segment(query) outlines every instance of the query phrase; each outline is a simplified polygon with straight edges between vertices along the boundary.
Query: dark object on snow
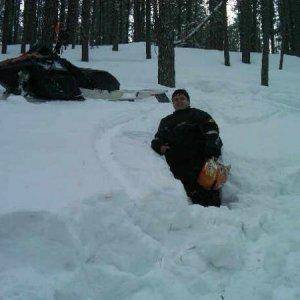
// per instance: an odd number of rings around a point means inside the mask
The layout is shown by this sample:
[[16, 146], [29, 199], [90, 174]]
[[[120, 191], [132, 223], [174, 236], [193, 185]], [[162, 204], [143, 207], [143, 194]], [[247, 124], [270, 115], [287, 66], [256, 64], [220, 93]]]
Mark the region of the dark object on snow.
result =
[[80, 88], [95, 90], [93, 89], [101, 90], [113, 91], [119, 89], [120, 85], [117, 79], [112, 75], [105, 71], [82, 68], [77, 67], [65, 59], [60, 58], [57, 54], [45, 47], [34, 48], [17, 58], [5, 60], [0, 63], [0, 84], [6, 88], [6, 93], [12, 93], [18, 95], [23, 94], [35, 98], [51, 100], [84, 100]]
[[198, 109], [188, 107], [188, 108], [176, 111], [172, 114], [162, 119], [155, 137], [152, 141], [151, 146], [158, 154], [162, 155], [160, 147], [166, 145], [170, 147], [164, 155], [169, 166], [175, 178], [181, 180], [188, 195], [194, 204], [200, 204], [204, 206], [220, 206], [221, 202], [220, 197], [220, 191], [210, 190], [208, 191], [202, 188], [197, 182], [198, 175], [207, 159], [213, 157], [219, 157], [221, 153], [222, 142], [219, 136], [219, 130], [217, 125], [209, 114]]
[[157, 102], [166, 103], [170, 102], [170, 100], [166, 94], [167, 93], [159, 93], [161, 94], [157, 94], [156, 93], [155, 98], [159, 101]]

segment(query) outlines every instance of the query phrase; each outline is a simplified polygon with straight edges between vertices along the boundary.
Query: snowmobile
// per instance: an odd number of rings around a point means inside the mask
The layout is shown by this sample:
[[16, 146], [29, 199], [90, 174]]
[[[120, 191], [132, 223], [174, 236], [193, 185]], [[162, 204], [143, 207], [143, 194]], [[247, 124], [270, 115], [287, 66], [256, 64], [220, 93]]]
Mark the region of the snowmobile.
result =
[[[0, 83], [6, 90], [1, 99], [6, 99], [10, 94], [23, 95], [28, 101], [73, 100], [84, 100], [87, 98], [131, 101], [155, 95], [159, 102], [169, 102], [168, 98], [163, 90], [144, 90], [136, 91], [126, 90], [120, 91], [120, 83], [113, 75], [106, 71], [86, 68], [80, 68], [74, 65], [67, 60], [60, 57], [57, 52], [42, 46], [40, 47], [36, 46], [20, 56], [0, 62]], [[123, 96], [129, 94], [129, 98]]]
[[77, 100], [84, 100], [81, 89], [100, 90], [105, 90], [109, 92], [119, 89], [120, 84], [116, 78], [108, 72], [99, 70], [95, 70], [84, 68], [78, 68], [65, 59], [61, 58], [58, 54], [45, 47], [38, 47], [32, 49], [16, 58], [5, 60], [0, 63], [0, 82], [6, 89], [6, 94], [12, 93], [18, 95], [22, 94], [31, 97], [40, 99]]

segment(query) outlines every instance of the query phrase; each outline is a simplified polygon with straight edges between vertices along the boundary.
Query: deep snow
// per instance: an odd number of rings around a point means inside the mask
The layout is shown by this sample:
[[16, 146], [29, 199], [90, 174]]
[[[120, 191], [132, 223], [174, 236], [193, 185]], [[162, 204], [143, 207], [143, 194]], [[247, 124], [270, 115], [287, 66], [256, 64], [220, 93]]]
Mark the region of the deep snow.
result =
[[[223, 192], [224, 204], [221, 208], [207, 208], [189, 204], [181, 184], [173, 178], [164, 160], [151, 150], [150, 142], [162, 117], [172, 112], [171, 104], [158, 103], [154, 98], [133, 103], [90, 100], [83, 102], [51, 102], [39, 104], [28, 103], [21, 96], [12, 96], [0, 103], [0, 299], [182, 299], [277, 299], [300, 299], [300, 220], [300, 143], [299, 139], [300, 109], [300, 59], [295, 57], [286, 57], [283, 71], [277, 70], [279, 55], [270, 55], [270, 87], [260, 87], [260, 55], [255, 54], [251, 65], [242, 64], [238, 53], [231, 53], [232, 67], [222, 66], [223, 52], [192, 49], [176, 49], [176, 86], [186, 88], [190, 92], [193, 106], [209, 112], [219, 124], [224, 145], [223, 160], [232, 165], [231, 177]], [[92, 49], [90, 63], [80, 63], [80, 48], [68, 50], [63, 54], [75, 64], [108, 70], [120, 80], [122, 88], [156, 88], [157, 59], [154, 51], [152, 60], [145, 60], [144, 44], [121, 45], [119, 53], [112, 52], [110, 46]], [[8, 57], [18, 53], [19, 48], [10, 47]]]

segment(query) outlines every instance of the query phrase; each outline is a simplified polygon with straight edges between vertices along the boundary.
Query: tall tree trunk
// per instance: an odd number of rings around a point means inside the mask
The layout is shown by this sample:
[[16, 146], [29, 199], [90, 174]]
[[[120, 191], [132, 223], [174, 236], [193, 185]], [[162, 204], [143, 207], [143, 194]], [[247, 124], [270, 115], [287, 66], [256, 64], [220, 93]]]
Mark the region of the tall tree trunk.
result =
[[146, 59], [151, 59], [151, 5], [150, 0], [146, 0]]
[[284, 55], [287, 47], [286, 45], [287, 37], [287, 29], [286, 20], [284, 16], [285, 14], [285, 0], [279, 0], [278, 7], [280, 19], [280, 25], [281, 43], [280, 59], [279, 66], [279, 70], [282, 70], [283, 68]]
[[254, 52], [260, 52], [261, 48], [260, 41], [259, 33], [258, 18], [258, 0], [253, 0], [251, 1], [252, 7], [252, 26], [251, 45], [251, 51]]
[[262, 0], [262, 9], [261, 7], [262, 13], [262, 23], [263, 43], [262, 63], [261, 70], [261, 85], [266, 86], [270, 85], [269, 84], [269, 41], [270, 31], [269, 20], [270, 16], [269, 15], [270, 9], [269, 4], [269, 0]]
[[92, 2], [91, 22], [90, 29], [90, 45], [93, 46], [96, 44], [96, 25], [97, 19], [98, 7], [97, 9], [98, 0], [91, 0]]
[[13, 31], [14, 27], [13, 27], [15, 11], [15, 2], [14, 0], [10, 0], [10, 6], [9, 10], [10, 14], [9, 17], [9, 21], [8, 38], [8, 44], [12, 44], [13, 42]]
[[36, 39], [37, 41], [41, 40], [43, 24], [43, 10], [44, 0], [37, 0], [37, 18], [36, 35]]
[[37, 26], [38, 28], [37, 19], [37, 1], [35, 0], [25, 0], [24, 6], [23, 17], [23, 29], [21, 47], [21, 53], [24, 53], [26, 50], [26, 44], [29, 43], [31, 47], [36, 41], [37, 37]]
[[7, 52], [7, 47], [9, 35], [10, 18], [11, 10], [11, 1], [9, 0], [5, 0], [4, 10], [4, 14], [2, 26], [2, 54], [6, 54]]
[[25, 53], [26, 51], [26, 45], [28, 41], [28, 35], [29, 11], [29, 1], [31, 0], [25, 0], [24, 3], [23, 20], [23, 29], [22, 38], [21, 49], [21, 53]]
[[295, 43], [294, 45], [295, 39], [294, 23], [293, 6], [293, 1], [295, 0], [286, 0], [287, 24], [288, 29], [289, 45], [289, 52], [290, 54], [294, 54], [295, 52]]
[[140, 14], [141, 30], [141, 40], [144, 41], [145, 41], [145, 22], [146, 14], [146, 10], [145, 3], [146, 5], [146, 0], [141, 0], [141, 9]]
[[275, 47], [275, 34], [274, 30], [275, 16], [274, 2], [273, 0], [269, 0], [269, 10], [270, 8], [269, 17], [269, 22], [270, 30], [269, 30], [271, 45], [271, 52], [274, 54], [276, 50]]
[[37, 1], [35, 0], [29, 0], [29, 5], [28, 3], [29, 8], [28, 17], [28, 22], [27, 24], [28, 28], [27, 35], [28, 33], [27, 40], [30, 44], [30, 46], [33, 46], [37, 39]]
[[60, 11], [59, 16], [60, 28], [65, 28], [66, 24], [66, 0], [60, 0]]
[[159, 18], [158, 7], [157, 0], [152, 0], [152, 4], [153, 14], [154, 23], [153, 30], [154, 39], [157, 45], [158, 42], [159, 28]]
[[239, 0], [238, 4], [239, 12], [239, 22], [240, 36], [240, 40], [242, 55], [242, 62], [245, 63], [249, 64], [251, 61], [250, 57], [251, 45], [251, 39], [252, 31], [251, 33], [252, 23], [252, 14], [253, 16], [250, 0]]
[[[209, 40], [208, 45], [209, 49], [213, 49], [222, 50], [224, 49], [223, 44], [223, 32], [224, 18], [223, 11], [222, 9], [218, 11], [211, 17], [211, 18], [209, 22]], [[217, 5], [220, 3], [220, 0], [209, 0], [209, 9], [210, 13], [212, 13]]]
[[67, 30], [69, 37], [69, 44], [72, 44], [72, 48], [75, 48], [76, 38], [76, 32], [78, 25], [78, 20], [79, 4], [79, 0], [68, 0], [68, 5], [67, 24]]
[[134, 19], [134, 34], [133, 38], [134, 42], [140, 42], [142, 39], [142, 26], [141, 9], [141, 1], [143, 0], [134, 0], [134, 11], [133, 15]]
[[45, 0], [43, 15], [42, 37], [41, 42], [46, 46], [52, 49], [55, 35], [54, 28], [56, 24], [57, 20], [58, 9], [58, 0]]
[[228, 32], [228, 28], [227, 11], [227, 0], [225, 0], [222, 5], [223, 20], [224, 42], [224, 56], [225, 66], [230, 66], [230, 60], [229, 47]]
[[173, 17], [174, 13], [174, 0], [165, 0], [159, 2], [159, 17], [158, 40], [158, 83], [170, 87], [175, 87], [175, 62], [174, 39]]
[[[192, 4], [193, 0], [186, 0], [185, 4], [186, 8], [186, 24], [187, 24], [191, 23], [192, 19]], [[210, 1], [212, 0], [208, 0]]]
[[101, 41], [101, 20], [100, 1], [102, 0], [94, 0], [94, 19], [95, 17], [94, 26], [94, 39], [95, 45], [100, 45]]
[[129, 22], [131, 3], [130, 5], [130, 0], [121, 0], [119, 6], [119, 41], [122, 43], [128, 43], [129, 41], [128, 35], [129, 33]]
[[294, 19], [294, 33], [295, 31], [294, 38], [294, 43], [295, 55], [296, 55], [300, 57], [300, 1], [298, 0], [296, 2], [296, 0], [292, 2], [292, 7]]
[[182, 19], [183, 4], [183, 0], [177, 0], [177, 2], [176, 9], [177, 7], [176, 27], [178, 35], [178, 38], [176, 39], [180, 39], [182, 34], [183, 18]]
[[20, 10], [21, 0], [15, 0], [15, 6], [14, 21], [14, 25], [13, 40], [13, 44], [17, 44], [19, 42], [19, 38], [20, 18]]
[[89, 60], [89, 48], [90, 28], [90, 22], [91, 4], [91, 0], [83, 0], [82, 7], [82, 21], [81, 32], [82, 52], [82, 61], [88, 62]]
[[130, 22], [129, 21], [130, 16], [131, 2], [130, 0], [126, 0], [126, 7], [125, 5], [126, 11], [126, 18], [125, 27], [124, 38], [124, 42], [127, 43], [129, 42], [129, 26]]
[[112, 16], [112, 36], [113, 44], [112, 51], [118, 51], [119, 37], [119, 15], [119, 4], [118, 0], [113, 0], [112, 7], [111, 6]]
[[113, 44], [112, 43], [111, 27], [112, 23], [111, 12], [111, 2], [107, 1], [101, 1], [101, 10], [100, 8], [101, 14], [101, 18], [102, 38], [102, 44], [109, 45]]

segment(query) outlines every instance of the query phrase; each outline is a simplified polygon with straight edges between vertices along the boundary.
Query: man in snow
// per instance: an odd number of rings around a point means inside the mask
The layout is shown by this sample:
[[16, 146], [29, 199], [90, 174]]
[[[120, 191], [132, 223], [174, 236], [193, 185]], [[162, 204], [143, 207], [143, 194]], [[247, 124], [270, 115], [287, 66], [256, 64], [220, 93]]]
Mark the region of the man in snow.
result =
[[187, 194], [194, 204], [199, 204], [205, 206], [215, 206], [219, 207], [221, 205], [220, 190], [207, 190], [203, 188], [197, 183], [197, 179], [200, 172], [207, 159], [214, 157], [218, 158], [221, 154], [222, 141], [219, 136], [219, 130], [216, 123], [209, 114], [201, 110], [190, 107], [190, 97], [186, 90], [178, 89], [172, 94], [172, 102], [175, 111], [161, 120], [157, 133], [151, 143], [152, 149], [160, 155], [164, 155], [169, 166], [175, 178], [180, 180], [183, 184]]

